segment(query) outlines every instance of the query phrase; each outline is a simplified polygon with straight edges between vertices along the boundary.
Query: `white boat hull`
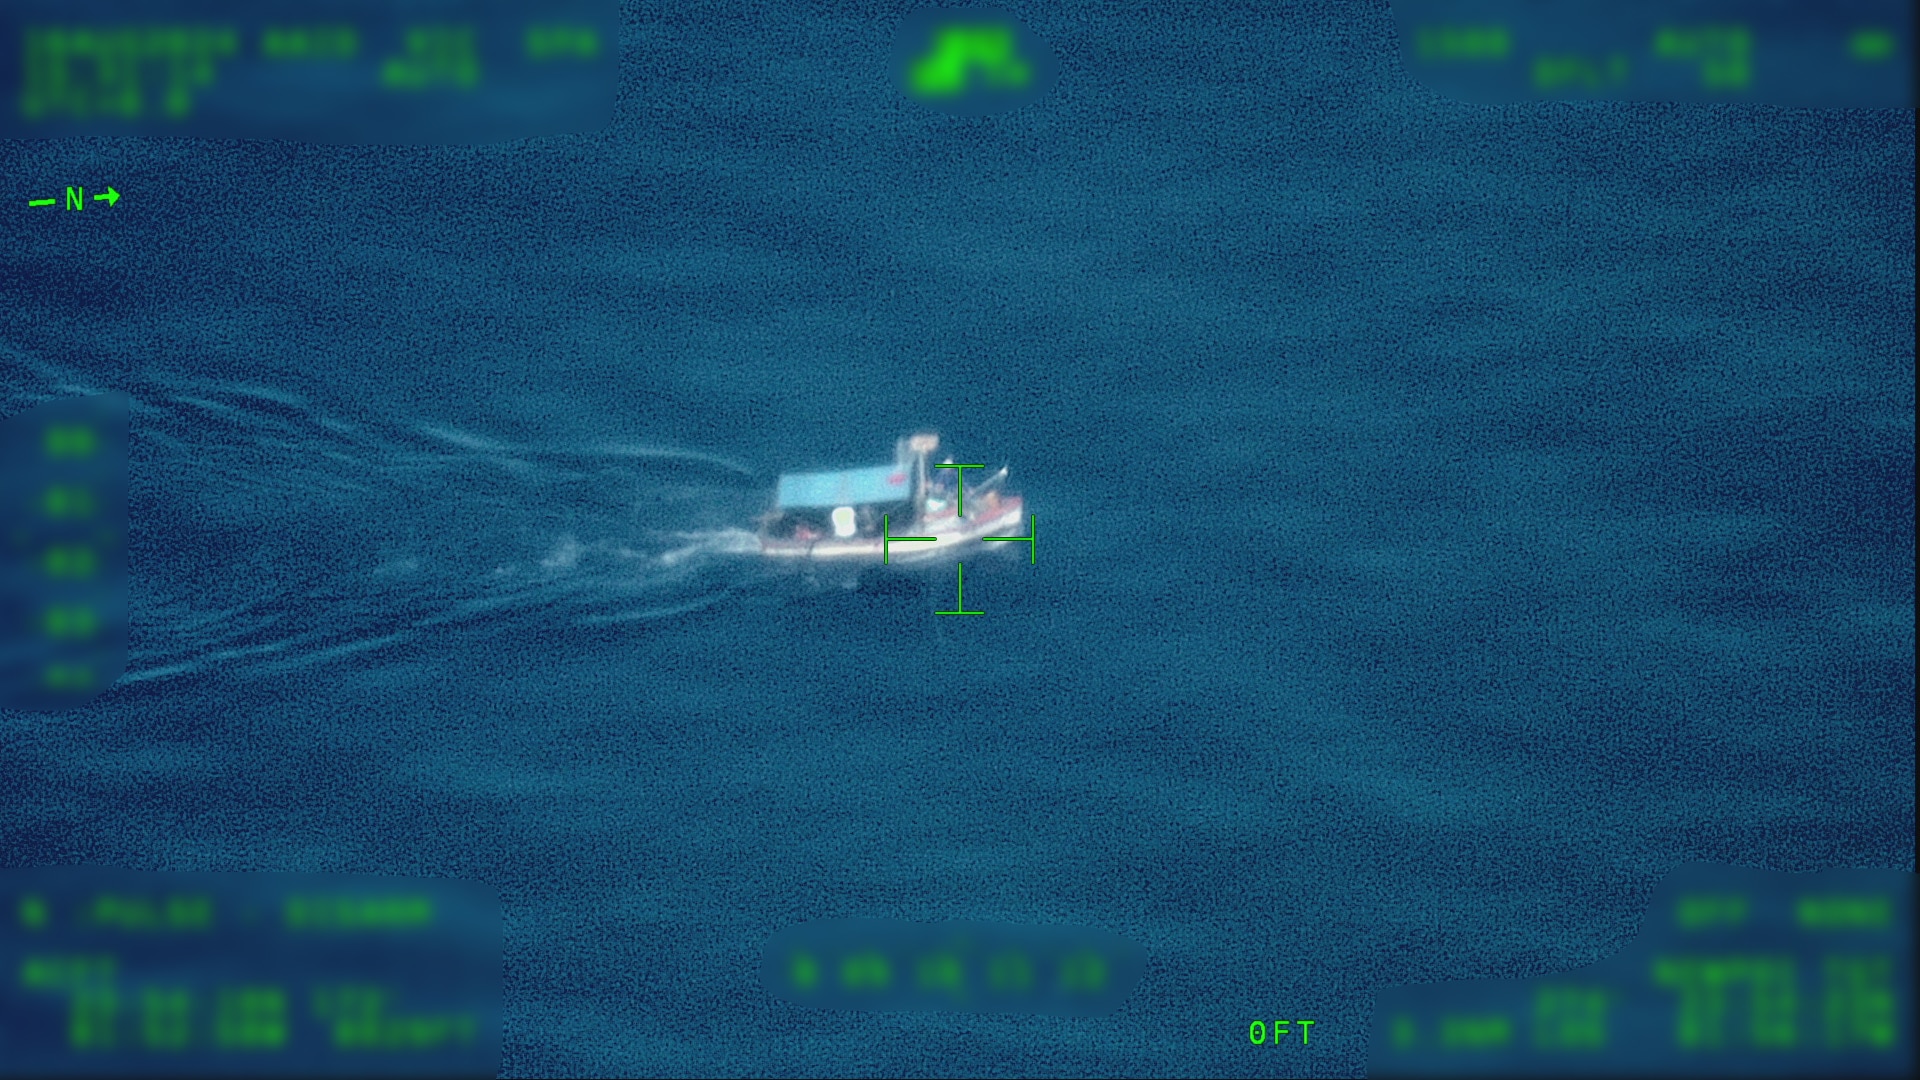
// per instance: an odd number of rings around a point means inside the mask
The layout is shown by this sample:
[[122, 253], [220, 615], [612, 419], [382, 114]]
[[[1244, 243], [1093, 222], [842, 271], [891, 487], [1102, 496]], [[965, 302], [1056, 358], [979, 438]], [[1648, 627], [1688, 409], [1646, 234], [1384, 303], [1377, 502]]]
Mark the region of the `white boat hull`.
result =
[[[774, 559], [838, 563], [881, 563], [906, 565], [953, 560], [969, 550], [986, 546], [978, 542], [985, 536], [1025, 536], [1024, 504], [1021, 497], [988, 494], [977, 509], [970, 507], [965, 519], [950, 515], [910, 524], [895, 523], [888, 526], [895, 539], [885, 543], [879, 536], [842, 538], [825, 536], [812, 540], [761, 538], [761, 554]], [[901, 540], [900, 536], [931, 536], [934, 540]]]

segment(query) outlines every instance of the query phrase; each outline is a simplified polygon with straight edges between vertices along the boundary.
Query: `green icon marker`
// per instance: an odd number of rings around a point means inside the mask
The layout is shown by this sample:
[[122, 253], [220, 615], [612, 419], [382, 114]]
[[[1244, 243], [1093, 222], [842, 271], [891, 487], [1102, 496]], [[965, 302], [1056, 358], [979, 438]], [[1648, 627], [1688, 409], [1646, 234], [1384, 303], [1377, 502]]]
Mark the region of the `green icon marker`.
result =
[[923, 9], [901, 19], [892, 51], [893, 67], [899, 88], [906, 97], [942, 113], [959, 116], [979, 116], [1003, 112], [1042, 100], [1061, 77], [1059, 61], [1044, 41], [1008, 13], [985, 8], [966, 12]]
[[912, 66], [909, 85], [916, 94], [929, 97], [955, 97], [967, 92], [969, 71], [979, 70], [988, 85], [998, 88], [1017, 88], [1027, 86], [1032, 76], [1031, 67], [1015, 53], [1013, 31], [1007, 26], [984, 25], [980, 26], [948, 26], [940, 29], [929, 53]]

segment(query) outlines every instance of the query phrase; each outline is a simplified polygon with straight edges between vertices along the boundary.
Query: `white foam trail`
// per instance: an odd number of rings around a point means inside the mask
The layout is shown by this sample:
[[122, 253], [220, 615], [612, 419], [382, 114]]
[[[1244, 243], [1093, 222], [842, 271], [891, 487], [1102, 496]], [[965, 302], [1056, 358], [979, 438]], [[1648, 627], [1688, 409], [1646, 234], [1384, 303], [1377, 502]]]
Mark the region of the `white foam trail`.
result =
[[416, 430], [423, 434], [464, 449], [488, 452], [499, 452], [507, 449], [503, 445], [480, 437], [440, 426], [423, 424], [417, 426]]
[[757, 476], [756, 470], [733, 460], [701, 452], [619, 444], [603, 444], [594, 448], [594, 452], [608, 456], [649, 459], [685, 460], [718, 466], [745, 476]]
[[590, 616], [583, 621], [588, 625], [601, 626], [617, 625], [625, 623], [651, 620], [683, 614], [709, 607], [730, 595], [733, 590], [727, 589], [680, 605], [616, 615], [602, 615]]
[[672, 567], [698, 555], [709, 554], [747, 554], [759, 551], [758, 536], [750, 531], [734, 528], [697, 532], [672, 534], [675, 538], [692, 542], [659, 555], [661, 565]]
[[301, 655], [280, 663], [268, 665], [267, 670], [284, 672], [311, 667], [403, 641], [410, 637], [411, 633], [403, 632], [366, 640], [348, 643]]
[[552, 551], [541, 560], [541, 566], [546, 569], [572, 569], [578, 565], [583, 548], [575, 538], [569, 535], [561, 538]]

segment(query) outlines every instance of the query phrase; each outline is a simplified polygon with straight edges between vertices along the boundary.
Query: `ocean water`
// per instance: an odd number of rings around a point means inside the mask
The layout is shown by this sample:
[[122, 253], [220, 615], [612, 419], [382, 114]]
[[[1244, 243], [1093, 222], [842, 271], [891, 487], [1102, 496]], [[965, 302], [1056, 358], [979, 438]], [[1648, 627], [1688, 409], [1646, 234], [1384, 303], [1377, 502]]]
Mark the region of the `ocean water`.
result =
[[[7, 215], [0, 255], [0, 398], [8, 415], [61, 396], [118, 390], [132, 396], [131, 645], [124, 678], [84, 708], [0, 715], [0, 865], [381, 873], [490, 882], [505, 906], [505, 1076], [1361, 1075], [1378, 987], [1538, 974], [1593, 963], [1632, 939], [1654, 884], [1676, 864], [1913, 869], [1914, 132], [1911, 112], [1596, 103], [1466, 107], [1417, 86], [1401, 69], [1388, 5], [1335, 3], [1263, 9], [1030, 7], [1017, 14], [1059, 53], [1060, 81], [1045, 99], [1000, 116], [950, 117], [905, 99], [883, 66], [902, 7], [626, 6], [615, 122], [595, 133], [459, 148], [146, 139], [0, 142], [0, 168], [21, 197], [88, 178], [124, 193], [109, 217]], [[770, 999], [758, 982], [762, 944], [797, 922], [850, 917], [1077, 925], [1122, 934], [1149, 954], [1140, 988], [1109, 1018], [805, 1011]], [[845, 590], [760, 566], [748, 535], [781, 470], [877, 463], [910, 430], [938, 430], [962, 460], [1006, 464], [1039, 524], [1035, 555], [968, 565], [965, 619], [946, 576], [883, 576]], [[1315, 1019], [1310, 1046], [1249, 1048], [1250, 1020]]]

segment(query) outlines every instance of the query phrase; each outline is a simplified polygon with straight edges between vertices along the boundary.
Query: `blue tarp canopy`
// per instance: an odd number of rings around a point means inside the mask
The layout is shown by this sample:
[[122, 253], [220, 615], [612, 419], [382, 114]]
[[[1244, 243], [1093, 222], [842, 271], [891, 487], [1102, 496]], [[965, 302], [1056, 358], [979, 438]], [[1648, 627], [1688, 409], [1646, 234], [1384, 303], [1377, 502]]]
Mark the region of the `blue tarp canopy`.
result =
[[789, 474], [779, 477], [777, 492], [777, 508], [781, 510], [859, 505], [909, 501], [912, 493], [908, 467], [902, 464], [823, 472]]

